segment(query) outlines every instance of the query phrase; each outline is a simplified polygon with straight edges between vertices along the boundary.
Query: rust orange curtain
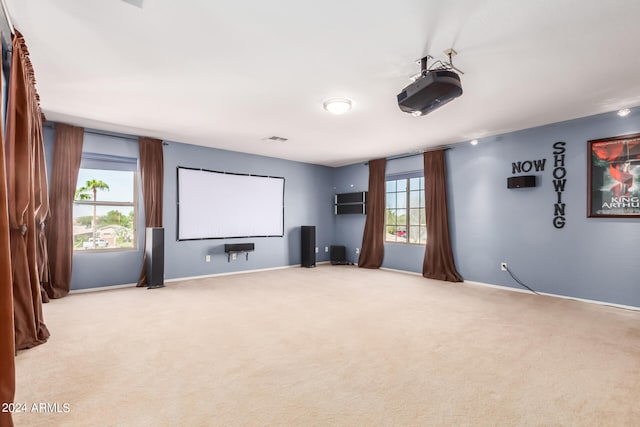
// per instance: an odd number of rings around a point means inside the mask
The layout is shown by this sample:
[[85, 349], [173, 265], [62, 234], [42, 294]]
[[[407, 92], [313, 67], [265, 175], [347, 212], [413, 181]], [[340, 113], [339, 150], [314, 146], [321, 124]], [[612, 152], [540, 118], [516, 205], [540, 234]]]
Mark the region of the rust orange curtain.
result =
[[46, 341], [50, 335], [43, 321], [39, 274], [37, 266], [36, 219], [36, 199], [37, 185], [35, 181], [34, 159], [35, 147], [43, 142], [33, 139], [39, 134], [35, 129], [42, 126], [42, 114], [40, 110], [33, 71], [28, 55], [28, 51], [22, 36], [17, 30], [12, 42], [12, 56], [8, 95], [6, 137], [8, 202], [12, 267], [15, 339], [17, 350], [33, 347]]
[[55, 127], [54, 147], [50, 191], [50, 218], [45, 229], [49, 259], [49, 282], [43, 283], [47, 294], [50, 298], [60, 298], [66, 296], [70, 289], [72, 268], [73, 246], [73, 203], [82, 154], [84, 128], [58, 123]]
[[[14, 401], [15, 389], [15, 344], [14, 325], [11, 256], [7, 192], [7, 179], [5, 161], [5, 143], [1, 125], [0, 128], [0, 404], [10, 403]], [[13, 426], [11, 413], [0, 410], [0, 426]]]
[[463, 281], [455, 266], [450, 239], [447, 192], [446, 167], [444, 150], [424, 152], [425, 199], [426, 213], [427, 241], [423, 266], [423, 277], [454, 282]]
[[361, 251], [358, 262], [358, 266], [364, 268], [377, 269], [382, 265], [384, 254], [384, 231], [385, 209], [385, 177], [386, 159], [369, 160], [369, 178], [367, 202], [367, 214], [363, 236]]
[[[140, 161], [140, 168], [145, 214], [145, 227], [163, 227], [163, 183], [164, 179], [163, 148], [161, 140], [145, 137], [139, 137]], [[141, 273], [137, 284], [138, 288], [146, 285], [146, 238]]]

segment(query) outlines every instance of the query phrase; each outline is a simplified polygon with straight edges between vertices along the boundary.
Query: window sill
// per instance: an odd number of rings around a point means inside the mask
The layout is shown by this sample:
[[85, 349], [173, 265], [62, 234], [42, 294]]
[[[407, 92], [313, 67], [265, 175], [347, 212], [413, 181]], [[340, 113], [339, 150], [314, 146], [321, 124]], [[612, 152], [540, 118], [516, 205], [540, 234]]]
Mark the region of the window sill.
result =
[[106, 253], [135, 252], [139, 252], [138, 248], [113, 248], [109, 249], [74, 249], [73, 253], [74, 255], [79, 254], [87, 254]]
[[411, 246], [420, 246], [425, 247], [426, 245], [426, 243], [421, 243], [395, 242], [391, 242], [385, 241], [384, 244], [387, 245], [392, 245]]

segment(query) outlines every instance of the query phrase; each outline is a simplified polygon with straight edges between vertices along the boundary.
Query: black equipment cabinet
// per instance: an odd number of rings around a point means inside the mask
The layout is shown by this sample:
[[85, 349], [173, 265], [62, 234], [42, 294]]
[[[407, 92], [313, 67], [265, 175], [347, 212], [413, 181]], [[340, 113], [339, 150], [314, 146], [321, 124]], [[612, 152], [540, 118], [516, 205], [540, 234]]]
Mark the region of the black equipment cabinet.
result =
[[343, 193], [334, 195], [334, 214], [338, 215], [347, 214], [366, 214], [367, 202], [367, 196], [368, 192]]

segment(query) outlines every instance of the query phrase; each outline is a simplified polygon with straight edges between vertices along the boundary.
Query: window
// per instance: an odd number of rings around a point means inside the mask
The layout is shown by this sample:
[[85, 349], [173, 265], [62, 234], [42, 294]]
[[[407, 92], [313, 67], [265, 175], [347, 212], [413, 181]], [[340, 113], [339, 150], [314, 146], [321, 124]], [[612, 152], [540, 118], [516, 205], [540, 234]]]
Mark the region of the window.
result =
[[426, 244], [426, 220], [425, 209], [424, 176], [389, 176], [386, 181], [386, 207], [385, 230], [385, 242], [413, 244]]
[[132, 249], [136, 249], [137, 193], [137, 159], [126, 158], [90, 153], [83, 153], [76, 189], [73, 212], [73, 228], [74, 250], [81, 251], [94, 251]]

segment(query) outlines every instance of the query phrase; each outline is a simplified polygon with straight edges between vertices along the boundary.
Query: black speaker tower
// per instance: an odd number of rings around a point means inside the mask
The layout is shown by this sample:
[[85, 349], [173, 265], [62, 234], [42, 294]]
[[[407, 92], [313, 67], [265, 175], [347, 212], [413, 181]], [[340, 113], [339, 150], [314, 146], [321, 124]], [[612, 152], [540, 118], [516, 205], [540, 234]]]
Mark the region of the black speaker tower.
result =
[[316, 263], [315, 251], [316, 239], [315, 230], [315, 226], [301, 226], [301, 261], [302, 267], [315, 267]]
[[146, 282], [149, 289], [164, 287], [164, 228], [146, 228]]

